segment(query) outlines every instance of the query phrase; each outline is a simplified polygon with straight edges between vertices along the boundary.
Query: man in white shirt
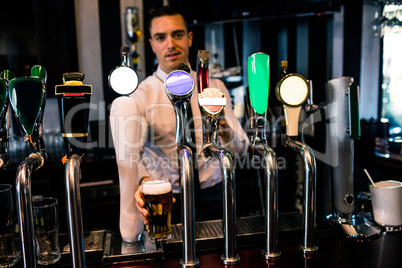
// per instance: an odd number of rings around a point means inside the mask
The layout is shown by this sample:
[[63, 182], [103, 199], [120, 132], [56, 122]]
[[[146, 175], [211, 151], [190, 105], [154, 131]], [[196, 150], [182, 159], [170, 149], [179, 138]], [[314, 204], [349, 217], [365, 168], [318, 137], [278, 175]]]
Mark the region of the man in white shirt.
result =
[[[150, 18], [150, 44], [159, 62], [156, 72], [141, 82], [137, 90], [129, 97], [135, 101], [135, 107], [130, 107], [138, 116], [138, 122], [135, 136], [126, 139], [137, 142], [142, 148], [133, 148], [131, 152], [129, 148], [125, 148], [125, 155], [130, 157], [121, 162], [117, 156], [117, 162], [119, 169], [121, 195], [120, 230], [124, 241], [131, 241], [129, 227], [137, 208], [144, 223], [147, 224], [147, 211], [144, 207], [144, 203], [141, 197], [141, 187], [137, 187], [141, 179], [148, 177], [168, 177], [171, 181], [177, 202], [173, 205], [172, 222], [178, 221], [180, 214], [179, 193], [180, 189], [177, 156], [177, 145], [175, 141], [176, 126], [174, 109], [165, 92], [164, 85], [165, 76], [178, 68], [181, 62], [190, 67], [188, 59], [189, 52], [193, 39], [193, 33], [189, 31], [187, 22], [183, 16], [171, 7], [165, 6], [154, 11]], [[195, 137], [197, 161], [195, 170], [198, 166], [200, 191], [196, 194], [196, 220], [207, 220], [221, 217], [223, 208], [222, 203], [222, 190], [221, 186], [222, 178], [218, 160], [204, 158], [200, 153], [203, 140], [201, 114], [197, 100], [196, 87], [191, 102], [193, 120]], [[221, 80], [215, 79], [209, 79], [209, 87], [221, 89], [227, 100], [227, 104], [224, 110], [224, 116], [220, 121], [218, 135], [221, 146], [231, 152], [233, 159], [246, 156], [249, 144], [248, 138], [239, 122], [235, 116], [231, 107], [231, 99], [228, 91]], [[135, 189], [135, 208], [132, 203], [132, 194]], [[191, 70], [191, 75], [196, 82], [196, 72]], [[132, 171], [122, 172], [129, 165]], [[119, 157], [118, 148], [116, 151]]]

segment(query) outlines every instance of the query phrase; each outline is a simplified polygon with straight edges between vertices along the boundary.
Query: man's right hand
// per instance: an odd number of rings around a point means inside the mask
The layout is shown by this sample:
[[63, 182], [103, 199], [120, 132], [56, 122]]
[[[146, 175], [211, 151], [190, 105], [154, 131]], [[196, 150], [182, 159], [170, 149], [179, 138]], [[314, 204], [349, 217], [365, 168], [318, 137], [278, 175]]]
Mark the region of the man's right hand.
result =
[[142, 189], [141, 184], [135, 193], [135, 204], [137, 208], [140, 213], [142, 219], [148, 230], [148, 218], [149, 214], [147, 210], [145, 208], [145, 204], [142, 198]]

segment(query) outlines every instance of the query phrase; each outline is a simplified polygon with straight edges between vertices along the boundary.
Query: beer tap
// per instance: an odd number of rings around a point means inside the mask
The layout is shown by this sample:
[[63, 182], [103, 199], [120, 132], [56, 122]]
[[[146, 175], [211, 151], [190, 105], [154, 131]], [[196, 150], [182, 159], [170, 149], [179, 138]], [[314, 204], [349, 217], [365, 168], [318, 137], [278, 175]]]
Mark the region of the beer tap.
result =
[[88, 127], [89, 107], [90, 97], [92, 93], [92, 86], [83, 84], [84, 78], [84, 74], [79, 72], [63, 73], [63, 85], [56, 85], [55, 90], [55, 94], [58, 98], [62, 121], [64, 142], [67, 154], [67, 159], [65, 163], [65, 177], [67, 204], [69, 233], [70, 241], [70, 250], [73, 267], [85, 267], [85, 258], [84, 237], [82, 219], [80, 188], [79, 182], [81, 178], [81, 172], [80, 167], [85, 150], [85, 144], [88, 134]]
[[181, 204], [183, 244], [183, 257], [180, 261], [180, 267], [197, 267], [200, 261], [196, 258], [195, 245], [196, 240], [195, 235], [195, 226], [194, 173], [193, 153], [190, 146], [191, 138], [188, 125], [187, 110], [194, 91], [194, 80], [188, 72], [181, 70], [177, 70], [168, 74], [164, 81], [165, 87], [165, 91], [172, 104], [173, 104], [176, 116], [176, 133], [175, 140], [178, 145], [177, 150], [181, 189]]
[[246, 95], [251, 128], [253, 132], [251, 139], [252, 143], [252, 148], [253, 162], [256, 167], [258, 162], [261, 168], [263, 168], [267, 187], [266, 208], [266, 248], [262, 252], [265, 259], [270, 260], [276, 259], [280, 257], [281, 253], [278, 249], [278, 173], [276, 155], [273, 149], [268, 145], [266, 133], [267, 125], [267, 114], [269, 90], [270, 60], [270, 56], [262, 52], [251, 55], [248, 59], [248, 70], [249, 86]]
[[15, 78], [14, 73], [8, 70], [5, 70], [0, 73], [0, 168], [5, 168], [8, 163], [9, 159], [8, 150], [8, 146], [9, 138], [7, 114], [9, 106], [9, 99], [8, 86], [9, 80]]
[[328, 103], [327, 109], [330, 122], [335, 119], [336, 124], [332, 123], [328, 124], [328, 140], [331, 166], [332, 186], [332, 212], [326, 218], [333, 222], [345, 232], [349, 237], [363, 238], [380, 235], [381, 229], [368, 219], [358, 214], [354, 214], [355, 206], [353, 169], [354, 157], [354, 141], [360, 137], [359, 101], [359, 88], [352, 77], [340, 77], [328, 81], [327, 85]]
[[[111, 89], [121, 96], [114, 99], [110, 113], [110, 121], [111, 131], [116, 152], [116, 158], [118, 158], [118, 168], [120, 184], [120, 232], [122, 237], [125, 242], [137, 242], [141, 241], [144, 229], [144, 225], [141, 219], [140, 214], [135, 206], [134, 192], [139, 188], [139, 163], [131, 161], [133, 155], [140, 155], [141, 146], [131, 146], [134, 141], [128, 141], [126, 137], [133, 136], [142, 137], [143, 129], [146, 128], [146, 121], [138, 124], [123, 123], [127, 121], [120, 118], [126, 119], [140, 114], [138, 108], [136, 101], [128, 96], [137, 89], [139, 82], [138, 75], [134, 69], [130, 68], [129, 58], [130, 48], [123, 46], [120, 50], [120, 64], [111, 71], [108, 78], [109, 86]], [[130, 145], [130, 150], [126, 149]]]
[[235, 176], [235, 172], [233, 163], [233, 159], [230, 152], [218, 145], [217, 140], [217, 133], [220, 117], [223, 113], [226, 103], [226, 99], [218, 89], [213, 89], [208, 87], [208, 73], [209, 51], [199, 49], [197, 59], [197, 71], [198, 95], [198, 102], [203, 115], [203, 140], [202, 153], [207, 157], [213, 157], [219, 160], [220, 167], [222, 175], [223, 201], [224, 203], [223, 208], [224, 212], [223, 219], [224, 238], [225, 250], [221, 257], [222, 264], [231, 265], [237, 264], [240, 260], [240, 256], [236, 253], [236, 199]]
[[297, 140], [298, 132], [298, 120], [302, 104], [307, 100], [309, 86], [305, 78], [298, 74], [288, 74], [281, 79], [276, 85], [276, 96], [283, 104], [286, 121], [286, 135], [287, 137], [283, 145], [290, 148], [298, 153], [301, 157], [303, 164], [304, 171], [303, 202], [302, 215], [303, 213], [303, 242], [300, 247], [305, 257], [307, 257], [316, 252], [319, 248], [315, 245], [314, 236], [315, 218], [316, 172], [316, 163], [314, 154], [310, 147]]
[[10, 102], [21, 128], [24, 140], [28, 142], [31, 153], [19, 166], [17, 170], [16, 183], [16, 193], [18, 212], [18, 217], [21, 236], [22, 248], [24, 267], [36, 267], [36, 260], [33, 221], [31, 186], [31, 178], [33, 172], [43, 166], [46, 159], [46, 155], [42, 135], [43, 119], [43, 115], [45, 103], [46, 92], [45, 88], [47, 73], [44, 67], [37, 65], [32, 67], [30, 77], [14, 78], [9, 81], [9, 94]]

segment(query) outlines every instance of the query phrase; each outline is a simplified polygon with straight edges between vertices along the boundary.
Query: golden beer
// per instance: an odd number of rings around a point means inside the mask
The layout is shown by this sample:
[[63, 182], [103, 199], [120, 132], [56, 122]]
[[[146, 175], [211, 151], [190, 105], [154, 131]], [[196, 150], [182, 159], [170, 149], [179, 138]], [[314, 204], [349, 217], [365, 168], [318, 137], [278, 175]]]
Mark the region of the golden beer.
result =
[[148, 234], [151, 239], [167, 239], [171, 237], [171, 216], [173, 200], [172, 187], [168, 179], [151, 179], [145, 180], [142, 184], [142, 189], [143, 197], [145, 204], [145, 208], [149, 211], [148, 223]]

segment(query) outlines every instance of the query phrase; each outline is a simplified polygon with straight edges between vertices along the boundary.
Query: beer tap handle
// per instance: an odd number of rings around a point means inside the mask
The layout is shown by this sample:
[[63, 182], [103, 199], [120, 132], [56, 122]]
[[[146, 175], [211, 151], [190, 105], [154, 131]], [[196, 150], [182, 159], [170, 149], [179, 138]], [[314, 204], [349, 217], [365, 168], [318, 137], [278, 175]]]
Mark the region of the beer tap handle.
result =
[[13, 72], [9, 70], [3, 70], [0, 74], [0, 78], [6, 80], [6, 81], [10, 81], [11, 79], [15, 78], [15, 76], [14, 72]]
[[176, 142], [179, 144], [187, 144], [191, 141], [191, 137], [188, 124], [187, 113], [188, 106], [194, 91], [194, 81], [190, 74], [185, 71], [180, 70], [176, 70], [168, 74], [164, 82], [165, 87], [165, 91], [167, 95], [174, 107], [176, 116]]
[[208, 71], [209, 63], [210, 52], [207, 50], [199, 50], [197, 56], [197, 68], [196, 73], [197, 71], [197, 77], [198, 93], [202, 93], [204, 89], [209, 87], [209, 75]]
[[247, 64], [248, 70], [249, 90], [249, 94], [252, 107], [258, 115], [263, 115], [267, 111], [268, 105], [270, 73], [270, 58], [268, 54], [262, 53], [255, 53], [248, 58]]
[[92, 85], [87, 85], [83, 84], [85, 74], [78, 72], [63, 73], [63, 85], [56, 85], [55, 90], [55, 95], [58, 96], [61, 109], [61, 114], [63, 130], [63, 136], [68, 159], [74, 154], [83, 155], [85, 152], [85, 145], [88, 135], [89, 105], [90, 101], [90, 97], [92, 94]]
[[309, 87], [307, 82], [305, 78], [298, 74], [288, 74], [281, 79], [276, 85], [276, 95], [279, 101], [283, 103], [284, 110], [286, 121], [286, 133], [288, 137], [294, 137], [298, 136], [298, 124], [299, 116], [302, 104], [307, 100]]
[[137, 88], [139, 83], [139, 77], [137, 73], [134, 69], [129, 66], [129, 51], [130, 51], [128, 47], [123, 46], [120, 50], [121, 60], [121, 64], [113, 69], [108, 76], [108, 80], [109, 86], [112, 90], [118, 94], [123, 96], [127, 96], [134, 92]]
[[44, 153], [43, 149], [42, 129], [43, 125], [42, 123], [45, 104], [46, 92], [45, 86], [47, 75], [47, 73], [44, 67], [37, 65], [31, 68], [31, 77], [14, 78], [9, 82], [8, 91], [11, 105], [22, 128], [22, 133], [25, 139], [28, 143], [32, 152], [39, 152]]
[[8, 70], [3, 70], [0, 74], [0, 126], [1, 128], [5, 127], [6, 118], [7, 110], [8, 112], [9, 102], [8, 85], [10, 80], [14, 78], [15, 78], [15, 74], [12, 71]]
[[252, 126], [255, 132], [253, 137], [254, 141], [256, 139], [266, 140], [267, 118], [267, 114], [266, 114], [268, 107], [270, 72], [270, 58], [267, 54], [259, 52], [252, 55], [248, 58], [247, 63], [249, 85], [248, 88], [247, 96], [250, 107], [249, 111], [251, 115], [253, 121]]

